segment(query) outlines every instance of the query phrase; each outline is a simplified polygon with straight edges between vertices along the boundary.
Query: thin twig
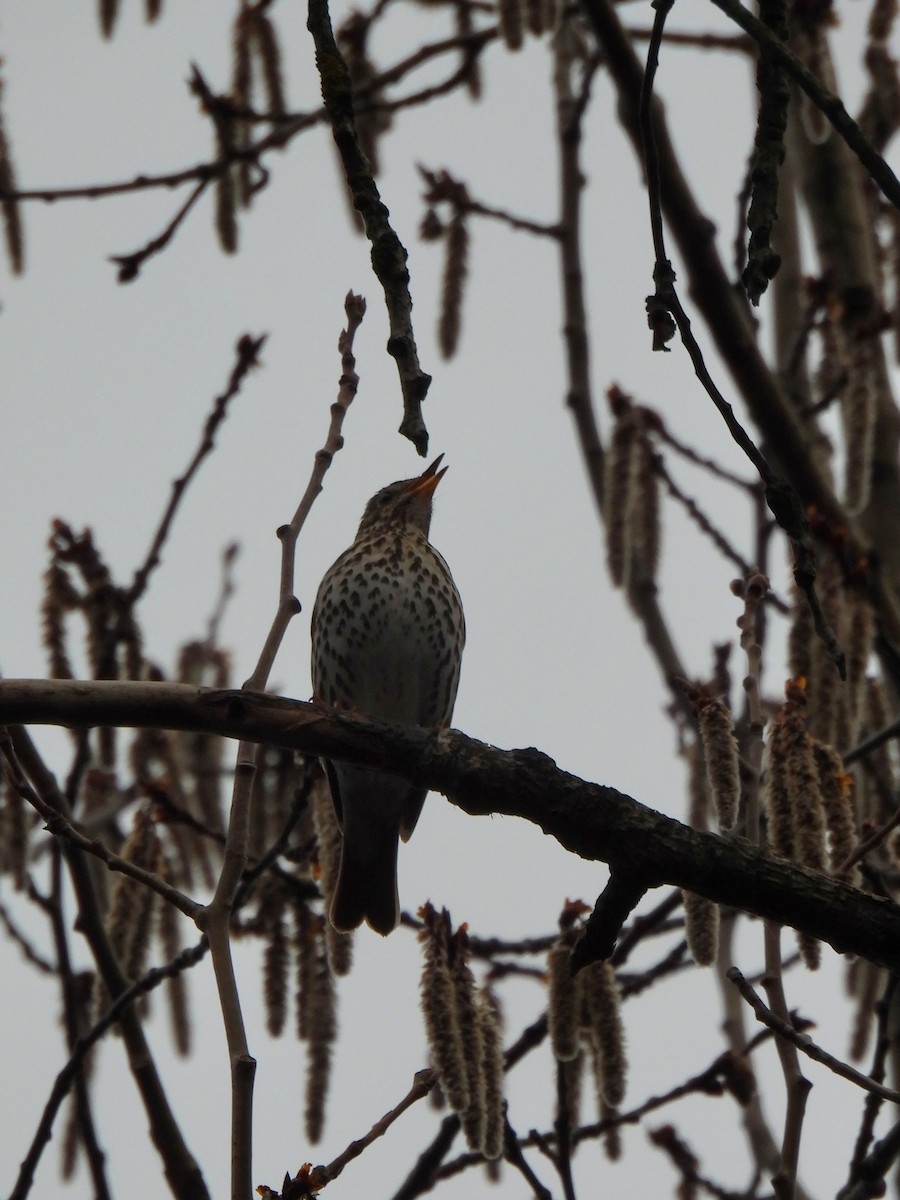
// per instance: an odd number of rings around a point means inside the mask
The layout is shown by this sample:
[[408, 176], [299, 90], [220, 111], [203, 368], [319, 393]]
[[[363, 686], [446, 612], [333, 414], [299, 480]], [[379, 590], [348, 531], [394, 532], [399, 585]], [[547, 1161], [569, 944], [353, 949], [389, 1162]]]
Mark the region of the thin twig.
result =
[[[4, 905], [0, 903], [0, 921], [8, 936], [19, 948], [26, 960], [38, 969], [43, 974], [52, 975], [56, 973], [55, 967], [38, 952], [12, 919]], [[49, 905], [50, 901], [42, 897], [40, 901]], [[32, 892], [32, 899], [36, 894]]]
[[611, 961], [617, 969], [625, 964], [632, 950], [645, 938], [653, 934], [663, 922], [679, 909], [683, 903], [682, 892], [678, 889], [670, 891], [651, 911], [635, 917], [630, 924], [626, 926], [618, 939], [616, 949]]
[[726, 975], [753, 1009], [757, 1018], [780, 1037], [792, 1043], [800, 1051], [838, 1075], [864, 1090], [896, 1104], [900, 1103], [900, 1092], [878, 1083], [854, 1068], [831, 1055], [813, 1042], [809, 1035], [799, 1032], [791, 1025], [777, 1017], [763, 1002], [736, 967], [732, 967]]
[[207, 624], [207, 633], [205, 641], [206, 652], [210, 654], [217, 649], [219, 642], [219, 629], [229, 601], [233, 595], [235, 590], [233, 571], [234, 563], [238, 555], [240, 548], [238, 543], [234, 542], [226, 546], [221, 555], [221, 576], [220, 591]]
[[[899, 978], [893, 973], [887, 977], [883, 993], [876, 1007], [878, 1033], [869, 1076], [876, 1082], [883, 1082], [889, 1053], [891, 1048], [890, 1017]], [[860, 1169], [873, 1139], [875, 1123], [882, 1108], [882, 1097], [870, 1094], [864, 1103], [862, 1119], [850, 1163], [848, 1187], [857, 1182], [860, 1177]]]
[[857, 1181], [841, 1189], [837, 1196], [837, 1200], [869, 1200], [873, 1197], [886, 1195], [885, 1177], [900, 1155], [900, 1122], [896, 1122], [874, 1145], [871, 1151], [859, 1165]]
[[[799, 1065], [798, 1046], [791, 1040], [779, 1036], [776, 1040], [776, 1048], [784, 1077], [786, 1096], [784, 1126], [779, 1167], [772, 1180], [773, 1189], [779, 1200], [793, 1200], [796, 1191], [801, 1137], [807, 1101], [812, 1085], [803, 1075]], [[780, 939], [781, 925], [767, 920], [764, 924], [764, 953], [766, 968], [762, 983], [768, 998], [772, 1017], [784, 1027], [792, 1028], [783, 987]], [[727, 978], [734, 979], [730, 971]]]
[[592, 74], [586, 76], [581, 94], [577, 94], [573, 86], [575, 51], [572, 32], [567, 22], [561, 22], [553, 38], [554, 61], [553, 74], [556, 108], [556, 128], [559, 147], [560, 207], [559, 221], [559, 253], [563, 303], [563, 330], [568, 380], [566, 404], [575, 422], [580, 446], [598, 513], [602, 515], [604, 504], [605, 453], [600, 436], [592, 394], [589, 343], [581, 245], [581, 205], [585, 180], [580, 161], [583, 116], [586, 108]]
[[296, 542], [313, 504], [322, 490], [324, 477], [336, 453], [343, 447], [342, 426], [348, 410], [356, 395], [359, 383], [353, 351], [355, 336], [366, 312], [366, 299], [350, 291], [345, 298], [346, 328], [339, 337], [338, 348], [341, 354], [341, 373], [338, 396], [331, 406], [331, 420], [324, 445], [316, 454], [312, 473], [302, 498], [289, 524], [281, 526], [278, 531], [282, 551], [280, 572], [279, 605], [256, 666], [245, 686], [248, 690], [263, 691], [290, 619], [301, 610], [294, 592]]
[[661, 978], [690, 969], [695, 965], [688, 953], [686, 940], [682, 939], [654, 965], [639, 974], [623, 973], [620, 978], [621, 991], [623, 1000], [641, 994]]
[[672, 433], [662, 420], [658, 413], [654, 412], [654, 435], [667, 444], [681, 456], [694, 465], [708, 472], [718, 478], [746, 492], [755, 493], [759, 484], [754, 479], [748, 479], [726, 469], [717, 461], [701, 454], [693, 447], [682, 441]]
[[885, 743], [900, 736], [900, 719], [897, 719], [860, 742], [843, 756], [843, 762], [847, 765], [862, 759]]
[[130, 282], [137, 277], [145, 261], [165, 249], [211, 181], [207, 178], [200, 180], [188, 197], [178, 209], [166, 227], [139, 250], [126, 254], [110, 256], [110, 260], [119, 266], [118, 283]]
[[[664, 35], [665, 44], [684, 48], [715, 51], [735, 51], [748, 54], [754, 51], [754, 41], [747, 36], [714, 34], [701, 32], [673, 31], [667, 30]], [[653, 35], [652, 30], [644, 27], [625, 27], [629, 37], [637, 41], [649, 41]]]
[[159, 565], [161, 553], [180, 503], [186, 490], [203, 461], [214, 448], [216, 432], [226, 416], [229, 402], [237, 395], [248, 373], [259, 364], [259, 355], [268, 335], [256, 337], [245, 333], [238, 340], [236, 347], [236, 359], [224, 392], [216, 398], [213, 408], [205, 423], [200, 443], [184, 473], [173, 482], [170, 500], [155, 533], [144, 562], [138, 569], [128, 590], [127, 597], [131, 605], [137, 602], [146, 590], [151, 573]]
[[385, 1134], [401, 1115], [421, 1099], [429, 1094], [436, 1082], [436, 1074], [433, 1069], [427, 1068], [417, 1072], [410, 1090], [397, 1105], [376, 1122], [364, 1136], [352, 1142], [334, 1159], [322, 1169], [323, 1175], [322, 1185], [337, 1178], [348, 1164], [360, 1155], [376, 1140]]
[[522, 1151], [520, 1140], [508, 1120], [505, 1120], [504, 1158], [522, 1174], [536, 1200], [552, 1200], [552, 1193], [540, 1181], [526, 1160]]
[[[743, 576], [749, 575], [753, 569], [750, 563], [733, 547], [724, 534], [720, 532], [703, 512], [695, 500], [686, 494], [671, 476], [661, 455], [656, 454], [654, 464], [656, 472], [662, 480], [670, 497], [679, 503], [700, 531], [709, 538], [725, 559], [731, 562]], [[783, 606], [785, 612], [788, 607]]]
[[852, 851], [845, 859], [832, 873], [838, 878], [845, 877], [851, 869], [866, 858], [872, 851], [885, 842], [888, 837], [900, 824], [900, 805], [892, 815], [863, 839], [859, 841]]

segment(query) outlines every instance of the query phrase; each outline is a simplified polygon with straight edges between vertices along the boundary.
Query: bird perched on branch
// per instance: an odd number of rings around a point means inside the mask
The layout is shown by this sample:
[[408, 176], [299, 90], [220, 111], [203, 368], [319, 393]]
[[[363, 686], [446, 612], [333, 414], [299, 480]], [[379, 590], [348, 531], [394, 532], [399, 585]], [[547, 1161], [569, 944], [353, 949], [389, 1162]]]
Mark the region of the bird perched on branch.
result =
[[[419, 477], [385, 486], [367, 504], [354, 542], [327, 571], [318, 590], [312, 617], [312, 679], [315, 700], [386, 722], [440, 728], [449, 725], [458, 687], [466, 627], [461, 600], [446, 562], [428, 541], [434, 491], [448, 468], [439, 469], [441, 454]], [[376, 931], [386, 936], [399, 922], [397, 879], [398, 841], [410, 838], [427, 793], [397, 777], [347, 763], [330, 761], [324, 763], [343, 840], [340, 868], [330, 912], [332, 922], [338, 930], [351, 930], [365, 921]]]

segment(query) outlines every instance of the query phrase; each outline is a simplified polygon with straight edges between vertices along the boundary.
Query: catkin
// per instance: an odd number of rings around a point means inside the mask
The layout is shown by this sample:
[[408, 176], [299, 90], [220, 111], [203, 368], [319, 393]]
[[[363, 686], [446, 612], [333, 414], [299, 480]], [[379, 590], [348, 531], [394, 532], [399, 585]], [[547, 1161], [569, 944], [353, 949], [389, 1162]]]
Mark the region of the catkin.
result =
[[468, 941], [464, 929], [457, 931], [451, 944], [451, 967], [456, 1015], [464, 1057], [468, 1103], [460, 1115], [461, 1126], [470, 1148], [480, 1150], [484, 1142], [487, 1117], [485, 1095], [483, 1024], [479, 1015], [475, 980], [468, 963]]
[[618, 1108], [624, 1100], [627, 1075], [627, 1063], [624, 1032], [621, 1016], [621, 1000], [614, 969], [610, 961], [598, 961], [582, 969], [586, 1033], [593, 1052], [598, 1094], [604, 1102], [613, 1108]]
[[442, 356], [449, 360], [455, 353], [459, 342], [464, 286], [468, 271], [469, 234], [464, 212], [456, 210], [445, 231], [445, 258], [440, 315], [438, 327], [438, 342]]
[[685, 934], [689, 950], [696, 964], [702, 967], [714, 965], [718, 954], [720, 919], [719, 905], [690, 891], [682, 890], [685, 921]]
[[[853, 801], [853, 777], [845, 772], [840, 755], [831, 747], [813, 740], [813, 752], [824, 809], [829, 839], [829, 863], [831, 872], [836, 873], [844, 862], [850, 857], [857, 843], [856, 818]], [[861, 873], [858, 865], [854, 865], [845, 877], [847, 881], [857, 886], [861, 883]]]
[[606, 468], [603, 512], [606, 534], [608, 568], [614, 586], [621, 586], [625, 583], [628, 561], [631, 551], [631, 515], [633, 507], [634, 465], [635, 456], [640, 454], [638, 417], [631, 399], [617, 389], [611, 389], [608, 397], [614, 418], [613, 428], [610, 436]]
[[807, 732], [803, 708], [789, 702], [784, 737], [784, 746], [792, 807], [793, 836], [795, 861], [811, 869], [820, 871], [825, 869], [825, 838], [826, 826], [824, 808], [812, 746], [812, 740]]
[[729, 708], [720, 696], [707, 701], [700, 706], [698, 716], [699, 731], [703, 747], [708, 782], [722, 832], [732, 832], [737, 822], [740, 799], [740, 777], [738, 745]]
[[497, 15], [500, 34], [507, 48], [512, 51], [516, 51], [520, 49], [523, 43], [523, 22], [521, 6], [521, 0], [497, 0]]
[[[335, 892], [340, 863], [342, 837], [326, 777], [321, 773], [313, 784], [311, 795], [311, 804], [316, 837], [319, 884], [322, 891], [326, 910], [329, 909]], [[328, 919], [326, 927], [326, 943], [331, 969], [338, 978], [348, 974], [352, 964], [353, 934], [337, 931]]]
[[[176, 1052], [181, 1057], [186, 1058], [190, 1053], [192, 1046], [192, 1031], [187, 992], [187, 971], [178, 971], [166, 979], [166, 992], [172, 1036]], [[171, 904], [163, 903], [159, 905], [158, 934], [164, 955], [170, 961], [176, 958], [182, 947], [179, 911]], [[163, 875], [168, 877], [168, 869], [164, 867]]]
[[309, 977], [311, 991], [307, 999], [308, 1023], [308, 1067], [306, 1085], [305, 1123], [306, 1135], [313, 1144], [320, 1142], [324, 1126], [325, 1106], [330, 1082], [333, 1045], [337, 1036], [336, 993], [324, 946], [323, 938], [314, 938], [315, 952]]
[[422, 935], [425, 942], [425, 957], [420, 986], [422, 1007], [430, 1051], [441, 1081], [441, 1086], [452, 1109], [458, 1114], [465, 1111], [469, 1103], [468, 1080], [462, 1036], [459, 1026], [454, 984], [449, 965], [447, 953], [449, 917], [444, 913], [439, 917], [435, 916]]
[[575, 1061], [579, 1053], [579, 997], [580, 989], [577, 976], [573, 977], [571, 970], [571, 946], [563, 939], [559, 939], [551, 948], [548, 955], [547, 971], [548, 987], [548, 1023], [553, 1054], [559, 1062]]
[[272, 907], [266, 918], [265, 945], [263, 956], [263, 987], [267, 1030], [271, 1037], [279, 1037], [283, 1033], [287, 1015], [288, 973], [290, 962], [289, 946], [283, 904]]
[[501, 1014], [498, 1001], [488, 987], [479, 994], [478, 1015], [481, 1033], [484, 1104], [485, 1113], [481, 1151], [487, 1159], [493, 1161], [499, 1159], [503, 1153], [505, 1117], [504, 1112], [504, 1063]]
[[628, 559], [628, 577], [629, 591], [635, 586], [652, 582], [656, 579], [660, 556], [661, 534], [659, 481], [656, 465], [656, 457], [646, 427], [646, 423], [642, 421], [641, 433], [636, 443], [636, 451], [632, 465], [634, 476], [631, 498], [631, 553]]
[[765, 796], [768, 818], [768, 841], [773, 854], [788, 860], [792, 860], [794, 849], [792, 809], [785, 748], [785, 723], [783, 708], [776, 716], [771, 724], [767, 747], [767, 758]]
[[844, 502], [849, 516], [858, 516], [867, 506], [870, 500], [877, 410], [877, 383], [871, 343], [861, 342], [856, 348], [850, 363], [848, 383], [841, 396], [841, 409], [845, 450]]

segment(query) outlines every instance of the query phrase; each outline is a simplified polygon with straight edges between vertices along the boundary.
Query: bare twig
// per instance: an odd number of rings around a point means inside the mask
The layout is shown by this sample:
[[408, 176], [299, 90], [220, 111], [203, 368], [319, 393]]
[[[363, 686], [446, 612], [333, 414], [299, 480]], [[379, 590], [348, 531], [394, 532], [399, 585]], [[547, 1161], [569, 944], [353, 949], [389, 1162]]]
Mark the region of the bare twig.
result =
[[897, 719], [868, 737], [843, 755], [843, 760], [846, 765], [861, 760], [887, 742], [896, 738], [900, 737], [900, 719]]
[[536, 1200], [552, 1200], [552, 1194], [540, 1181], [528, 1163], [522, 1151], [520, 1140], [507, 1119], [505, 1125], [504, 1158], [521, 1173]]
[[426, 203], [433, 205], [448, 201], [457, 212], [478, 215], [498, 221], [517, 231], [558, 239], [562, 236], [561, 225], [539, 222], [518, 216], [505, 209], [490, 206], [472, 198], [463, 184], [452, 176], [447, 170], [434, 171], [420, 164], [418, 170], [426, 185], [424, 196]]
[[886, 1193], [885, 1177], [900, 1155], [900, 1122], [896, 1122], [887, 1132], [884, 1137], [877, 1141], [870, 1152], [859, 1165], [855, 1182], [841, 1189], [837, 1196], [837, 1200], [866, 1200]]
[[[800, 1068], [796, 1042], [783, 1037], [776, 1037], [776, 1047], [785, 1081], [786, 1097], [784, 1127], [779, 1168], [772, 1178], [773, 1189], [779, 1200], [793, 1200], [796, 1191], [801, 1135], [808, 1096], [812, 1085], [803, 1075]], [[765, 921], [764, 928], [766, 970], [763, 979], [772, 1017], [783, 1027], [793, 1029], [783, 987], [780, 941], [781, 928], [776, 922]], [[760, 1020], [760, 1013], [754, 1004], [754, 1010]], [[735, 981], [730, 971], [727, 977]], [[742, 995], [747, 995], [739, 986]]]
[[128, 600], [132, 606], [145, 593], [150, 576], [159, 563], [162, 550], [183, 495], [203, 461], [213, 451], [216, 432], [226, 416], [228, 404], [238, 393], [248, 373], [259, 364], [259, 355], [266, 340], [266, 335], [255, 337], [244, 333], [236, 343], [236, 359], [225, 390], [216, 400], [205, 425], [200, 443], [185, 471], [172, 485], [172, 494], [144, 561], [137, 571], [128, 591]]
[[414, 1104], [429, 1094], [436, 1081], [436, 1074], [433, 1069], [427, 1068], [417, 1072], [409, 1091], [400, 1102], [371, 1127], [367, 1134], [349, 1144], [339, 1155], [323, 1168], [323, 1184], [337, 1178], [348, 1164], [360, 1155], [373, 1142], [385, 1134], [399, 1117]]
[[204, 178], [199, 181], [188, 197], [181, 205], [166, 227], [139, 250], [126, 254], [110, 256], [110, 260], [119, 266], [118, 279], [119, 284], [129, 282], [138, 277], [141, 268], [148, 259], [166, 248], [209, 184], [210, 179]]
[[729, 561], [745, 576], [752, 572], [752, 567], [731, 544], [723, 533], [715, 527], [694, 499], [688, 495], [675, 481], [669, 472], [664, 461], [660, 455], [655, 455], [655, 470], [662, 480], [669, 495], [683, 507], [689, 517], [703, 534], [709, 538], [725, 559]]
[[895, 1104], [900, 1103], [900, 1092], [886, 1087], [828, 1053], [815, 1043], [807, 1034], [799, 1032], [791, 1025], [778, 1017], [763, 1002], [736, 967], [731, 967], [728, 976], [754, 1011], [758, 1019], [780, 1037], [788, 1041], [804, 1054], [825, 1066], [834, 1073], [863, 1089]]
[[[0, 904], [0, 922], [9, 938], [18, 946], [24, 958], [34, 966], [41, 974], [54, 975], [56, 968], [39, 953], [11, 917], [4, 904]], [[49, 903], [42, 896], [38, 903]]]
[[654, 431], [655, 435], [688, 461], [718, 478], [746, 492], [754, 493], [758, 485], [753, 479], [747, 479], [728, 470], [715, 460], [701, 454], [693, 447], [681, 440], [669, 430], [658, 413], [654, 412]]
[[207, 633], [205, 641], [207, 650], [211, 652], [218, 647], [219, 629], [227, 605], [235, 590], [233, 571], [234, 563], [239, 553], [240, 548], [238, 543], [234, 542], [227, 545], [221, 553], [221, 580], [219, 594], [207, 624]]
[[859, 842], [845, 859], [834, 871], [835, 876], [843, 876], [859, 863], [863, 861], [873, 850], [884, 843], [889, 836], [900, 824], [900, 806], [891, 816]]
[[576, 56], [568, 23], [561, 22], [553, 40], [554, 60], [553, 80], [555, 93], [560, 182], [559, 244], [563, 302], [563, 329], [568, 379], [566, 402], [575, 422], [582, 454], [598, 512], [603, 514], [605, 455], [599, 432], [591, 388], [590, 357], [581, 247], [581, 202], [585, 181], [580, 162], [583, 118], [591, 76], [585, 78], [583, 94], [579, 97], [573, 83]]
[[299, 610], [299, 603], [294, 594], [294, 582], [296, 543], [313, 503], [322, 490], [324, 476], [343, 443], [341, 431], [344, 419], [357, 391], [359, 380], [355, 368], [353, 346], [356, 333], [366, 313], [366, 302], [362, 296], [349, 292], [345, 298], [346, 328], [341, 334], [338, 343], [342, 369], [337, 400], [331, 405], [331, 421], [324, 446], [316, 453], [314, 466], [309, 482], [290, 523], [279, 528], [278, 535], [282, 549], [278, 609], [256, 666], [245, 686], [251, 690], [263, 690], [289, 621]]
[[[869, 1077], [878, 1083], [883, 1082], [891, 1041], [889, 1024], [891, 1009], [895, 1001], [898, 978], [896, 974], [891, 974], [886, 981], [883, 993], [877, 1005], [878, 1035]], [[859, 1180], [861, 1167], [874, 1135], [875, 1124], [883, 1105], [883, 1098], [870, 1093], [865, 1102], [862, 1119], [852, 1155], [847, 1188]]]
[[[616, 1112], [596, 1122], [580, 1126], [571, 1135], [574, 1144], [595, 1140], [614, 1128], [638, 1124], [648, 1115], [692, 1095], [717, 1097], [727, 1092], [737, 1097], [746, 1081], [738, 1056], [727, 1050], [715, 1059], [707, 1068], [665, 1092], [650, 1097], [632, 1109]], [[450, 1178], [471, 1167], [483, 1165], [483, 1156], [477, 1153], [465, 1153], [443, 1166], [438, 1173], [440, 1179]], [[555, 1131], [533, 1131], [519, 1138], [519, 1144], [524, 1149], [535, 1146], [547, 1153], [558, 1143]], [[771, 1037], [771, 1033], [767, 1032], [762, 1034], [748, 1050], [752, 1049]]]

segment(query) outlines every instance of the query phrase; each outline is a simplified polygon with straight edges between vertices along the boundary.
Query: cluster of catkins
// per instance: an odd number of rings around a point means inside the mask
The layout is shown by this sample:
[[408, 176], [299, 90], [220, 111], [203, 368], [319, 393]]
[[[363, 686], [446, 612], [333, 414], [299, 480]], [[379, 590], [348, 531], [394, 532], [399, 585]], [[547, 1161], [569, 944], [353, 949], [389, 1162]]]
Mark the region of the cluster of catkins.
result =
[[578, 918], [586, 909], [578, 902], [567, 902], [560, 918], [560, 935], [549, 950], [547, 966], [549, 1034], [553, 1053], [559, 1064], [573, 1064], [576, 1068], [588, 1061], [593, 1071], [601, 1117], [608, 1116], [622, 1105], [626, 1091], [627, 1061], [619, 988], [613, 964], [608, 960], [593, 962], [573, 976], [571, 968], [571, 949], [579, 935]]
[[421, 980], [421, 999], [429, 1045], [441, 1090], [457, 1115], [469, 1147], [496, 1161], [503, 1153], [505, 1120], [503, 1096], [504, 1063], [500, 1014], [497, 1000], [488, 986], [479, 990], [469, 964], [468, 938], [465, 925], [453, 931], [447, 909], [439, 913], [429, 903], [420, 911], [425, 924], [421, 936], [424, 947], [424, 962]]

